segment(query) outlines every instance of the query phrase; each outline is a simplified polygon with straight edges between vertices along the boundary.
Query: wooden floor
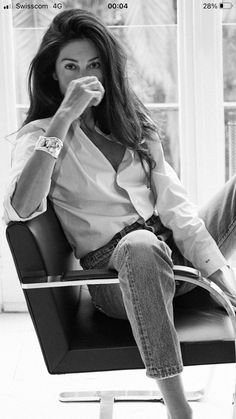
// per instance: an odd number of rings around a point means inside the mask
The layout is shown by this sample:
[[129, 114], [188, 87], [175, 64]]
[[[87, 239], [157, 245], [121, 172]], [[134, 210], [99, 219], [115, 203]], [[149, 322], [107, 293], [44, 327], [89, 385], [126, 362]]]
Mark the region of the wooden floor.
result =
[[[49, 375], [46, 369], [29, 315], [25, 313], [1, 313], [0, 319], [0, 419], [99, 419], [99, 403], [62, 403], [58, 401], [59, 391], [100, 390], [110, 389], [125, 390], [156, 390], [154, 381], [146, 377], [144, 371], [125, 371], [53, 376]], [[214, 366], [212, 380], [209, 393], [205, 399], [200, 402], [191, 402], [194, 413], [194, 419], [232, 419], [232, 397], [236, 370], [233, 364]], [[167, 418], [165, 406], [160, 403], [123, 403], [115, 403], [113, 419], [150, 419], [157, 418], [162, 419]], [[187, 391], [201, 388], [206, 382], [209, 371], [209, 365], [204, 367], [186, 367], [184, 373], [184, 384]]]

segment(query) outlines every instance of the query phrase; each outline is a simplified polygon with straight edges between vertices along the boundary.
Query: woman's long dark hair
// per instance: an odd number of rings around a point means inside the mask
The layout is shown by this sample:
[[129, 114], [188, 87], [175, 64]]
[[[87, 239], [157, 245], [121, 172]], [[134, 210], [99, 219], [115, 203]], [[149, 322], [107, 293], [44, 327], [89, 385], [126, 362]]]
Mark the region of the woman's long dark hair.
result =
[[143, 164], [143, 159], [147, 162], [150, 169], [155, 164], [149, 152], [146, 140], [154, 138], [157, 128], [149, 115], [147, 110], [130, 87], [126, 72], [126, 63], [127, 59], [122, 47], [114, 36], [96, 16], [89, 12], [79, 9], [72, 9], [59, 13], [54, 19], [44, 35], [40, 46], [30, 65], [28, 86], [30, 99], [30, 105], [24, 125], [34, 120], [54, 116], [63, 99], [58, 83], [53, 77], [56, 60], [62, 47], [72, 40], [87, 38], [93, 42], [99, 51], [102, 64], [105, 94], [103, 100], [98, 106], [93, 108], [95, 120], [101, 130], [106, 133], [112, 133], [117, 140], [127, 146], [137, 151]]

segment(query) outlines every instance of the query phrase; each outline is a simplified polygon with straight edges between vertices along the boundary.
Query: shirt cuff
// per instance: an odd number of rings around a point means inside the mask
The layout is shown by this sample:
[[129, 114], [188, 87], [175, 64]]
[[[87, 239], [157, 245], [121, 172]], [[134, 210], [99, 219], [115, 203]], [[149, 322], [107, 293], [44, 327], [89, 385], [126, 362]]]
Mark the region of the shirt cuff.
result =
[[201, 251], [201, 254], [198, 255], [195, 268], [196, 267], [201, 272], [204, 277], [208, 277], [219, 269], [220, 269], [224, 266], [229, 264], [228, 263], [224, 257], [215, 243], [212, 243], [211, 245]]
[[36, 217], [41, 214], [47, 210], [47, 200], [45, 197], [37, 209], [28, 217], [24, 218], [20, 217], [13, 207], [11, 201], [15, 190], [16, 184], [16, 182], [12, 182], [9, 186], [3, 203], [4, 210], [3, 221], [7, 224], [12, 221], [26, 221]]

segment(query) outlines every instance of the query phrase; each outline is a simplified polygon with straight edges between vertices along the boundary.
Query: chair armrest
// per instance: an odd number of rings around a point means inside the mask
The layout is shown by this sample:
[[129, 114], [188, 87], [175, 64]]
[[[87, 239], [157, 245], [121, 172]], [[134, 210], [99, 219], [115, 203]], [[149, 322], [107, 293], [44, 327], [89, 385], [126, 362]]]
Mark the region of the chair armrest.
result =
[[[220, 304], [224, 307], [227, 312], [229, 316], [234, 318], [234, 324], [233, 324], [235, 335], [236, 337], [236, 325], [235, 320], [236, 318], [235, 311], [229, 299], [221, 288], [216, 284], [212, 281], [208, 279], [201, 276], [200, 272], [196, 270], [191, 268], [176, 265], [174, 268], [175, 276], [175, 280], [182, 281], [194, 284], [203, 288], [207, 290], [210, 294], [214, 296]], [[198, 276], [197, 273], [198, 272]]]
[[[90, 270], [75, 270], [66, 272], [61, 275], [49, 276], [43, 275], [39, 272], [33, 275], [28, 275], [22, 279], [22, 283], [21, 284], [23, 289], [53, 288], [67, 286], [89, 285], [108, 284], [113, 284], [119, 282], [118, 276], [116, 270], [100, 269], [94, 269]], [[208, 279], [202, 277], [200, 272], [193, 268], [183, 266], [175, 265], [173, 269], [176, 281], [182, 281], [196, 285], [205, 289], [216, 298], [219, 303], [224, 307], [230, 317], [235, 318], [235, 312], [229, 299], [221, 289], [220, 287]], [[235, 333], [236, 335], [236, 325], [234, 325]]]
[[[75, 270], [66, 272], [61, 275], [49, 276], [43, 275], [43, 272], [41, 272], [30, 274], [23, 278], [21, 284], [23, 289], [53, 288], [67, 286], [89, 285], [108, 284], [113, 284], [119, 282], [118, 276], [116, 270], [100, 269], [93, 269], [91, 270]], [[221, 289], [214, 283], [208, 279], [202, 277], [200, 272], [193, 268], [183, 266], [175, 265], [173, 269], [176, 281], [183, 281], [194, 284], [205, 289], [213, 295], [226, 310], [229, 316], [235, 317], [235, 313], [232, 305], [229, 299]]]
[[[91, 285], [117, 283], [119, 282], [117, 271], [113, 270], [103, 269], [93, 269], [89, 270], [74, 270], [65, 272], [60, 275], [51, 275], [47, 276], [45, 271], [30, 272], [22, 278], [21, 283], [23, 289], [50, 288], [60, 287], [64, 286]], [[186, 278], [198, 279], [200, 277], [200, 273], [195, 269], [182, 266], [174, 266], [174, 273], [177, 280], [180, 276], [180, 280]]]
[[25, 276], [21, 279], [21, 285], [23, 289], [51, 288], [70, 286], [85, 285], [89, 284], [90, 285], [101, 284], [118, 283], [119, 281], [117, 273], [115, 270], [101, 269], [93, 269], [91, 270], [78, 270], [68, 271], [60, 275], [51, 275], [47, 276], [44, 271], [39, 271], [34, 273], [30, 273]]

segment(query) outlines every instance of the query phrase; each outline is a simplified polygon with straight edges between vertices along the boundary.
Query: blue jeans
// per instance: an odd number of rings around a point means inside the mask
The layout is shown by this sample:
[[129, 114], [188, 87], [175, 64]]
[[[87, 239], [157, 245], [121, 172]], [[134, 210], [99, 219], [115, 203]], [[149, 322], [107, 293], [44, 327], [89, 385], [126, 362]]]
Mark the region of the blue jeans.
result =
[[[119, 284], [98, 285], [90, 286], [89, 290], [96, 308], [111, 317], [129, 320], [138, 347], [145, 366], [147, 376], [154, 378], [164, 378], [179, 374], [183, 369], [183, 365], [179, 341], [173, 322], [173, 298], [190, 290], [195, 286], [185, 283], [175, 284], [173, 269], [173, 264], [192, 266], [182, 255], [177, 248], [172, 238], [171, 232], [164, 227], [157, 216], [153, 216], [144, 224], [135, 223], [131, 226], [126, 227], [119, 233], [106, 245], [81, 259], [81, 264], [84, 269], [102, 268], [106, 267], [117, 270], [119, 278]], [[236, 177], [233, 177], [205, 207], [201, 209], [199, 215], [204, 221], [209, 232], [215, 240], [226, 259], [232, 255], [236, 246]]]

